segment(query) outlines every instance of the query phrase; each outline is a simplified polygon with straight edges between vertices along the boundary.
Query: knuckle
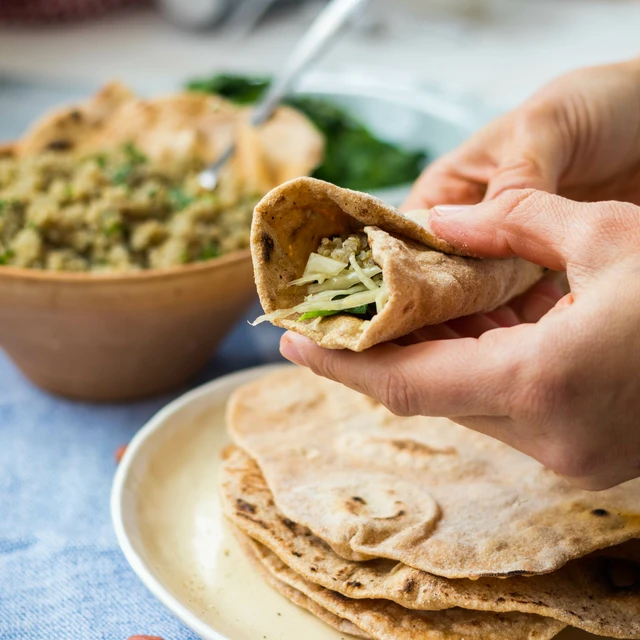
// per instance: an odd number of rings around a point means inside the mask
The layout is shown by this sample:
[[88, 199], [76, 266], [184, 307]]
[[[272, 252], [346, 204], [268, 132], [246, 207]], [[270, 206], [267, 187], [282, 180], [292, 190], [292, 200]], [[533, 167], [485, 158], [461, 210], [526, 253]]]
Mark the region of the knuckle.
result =
[[511, 385], [513, 392], [511, 400], [513, 406], [518, 408], [518, 413], [527, 423], [542, 424], [547, 424], [552, 421], [559, 408], [565, 405], [571, 395], [570, 375], [567, 364], [549, 354], [548, 349], [544, 348], [537, 348], [533, 345], [521, 356], [522, 361], [512, 377], [518, 383]]
[[546, 194], [535, 189], [527, 188], [525, 189], [513, 189], [507, 192], [503, 193], [500, 197], [504, 202], [506, 206], [506, 219], [519, 219], [524, 215], [530, 215], [532, 211], [534, 212], [538, 211], [545, 206]]
[[570, 257], [572, 270], [578, 274], [587, 274], [607, 265], [618, 263], [626, 255], [636, 255], [638, 243], [640, 239], [640, 207], [628, 203], [618, 202], [598, 202], [580, 204], [580, 217], [572, 221], [571, 233], [566, 236], [567, 252]]
[[566, 222], [566, 202], [563, 198], [535, 189], [518, 189], [503, 194], [500, 198], [504, 198], [501, 204], [504, 211], [504, 221], [505, 229], [520, 236], [524, 236], [532, 238], [549, 237], [554, 244], [561, 245], [564, 241]]
[[539, 94], [521, 106], [517, 111], [517, 116], [515, 120], [516, 133], [521, 133], [531, 135], [536, 135], [539, 131], [539, 127], [544, 126], [551, 121], [555, 120], [557, 113], [557, 106], [556, 101], [549, 98], [543, 94]]
[[318, 353], [319, 357], [308, 359], [306, 363], [309, 368], [314, 374], [319, 375], [334, 381], [342, 382], [344, 376], [344, 372], [340, 360], [341, 353], [330, 350], [323, 350]]
[[609, 202], [589, 203], [584, 205], [586, 227], [587, 239], [600, 245], [604, 241], [608, 241], [627, 236], [631, 232], [634, 237], [634, 245], [638, 231], [638, 222], [640, 218], [640, 207], [629, 203], [610, 201]]
[[372, 381], [374, 387], [377, 391], [377, 396], [381, 403], [394, 414], [403, 417], [414, 415], [417, 413], [414, 395], [411, 387], [402, 371], [397, 368], [385, 368], [375, 374], [378, 379]]

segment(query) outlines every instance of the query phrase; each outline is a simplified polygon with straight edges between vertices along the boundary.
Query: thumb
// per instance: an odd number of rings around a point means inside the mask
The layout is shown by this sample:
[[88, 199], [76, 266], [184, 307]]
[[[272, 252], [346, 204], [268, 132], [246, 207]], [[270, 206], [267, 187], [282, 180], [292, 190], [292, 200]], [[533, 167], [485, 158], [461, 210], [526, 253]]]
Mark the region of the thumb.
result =
[[533, 190], [516, 190], [506, 192], [497, 198], [477, 205], [464, 207], [448, 206], [437, 206], [432, 210], [431, 227], [436, 235], [469, 254], [481, 257], [505, 258], [517, 256], [553, 270], [566, 270], [568, 262], [577, 262], [591, 266], [602, 254], [594, 254], [593, 245], [602, 239], [597, 235], [603, 225], [608, 227], [606, 236], [610, 237], [612, 221], [621, 218], [614, 210], [616, 205], [640, 210], [634, 206], [608, 202], [588, 204], [575, 202], [555, 195]]

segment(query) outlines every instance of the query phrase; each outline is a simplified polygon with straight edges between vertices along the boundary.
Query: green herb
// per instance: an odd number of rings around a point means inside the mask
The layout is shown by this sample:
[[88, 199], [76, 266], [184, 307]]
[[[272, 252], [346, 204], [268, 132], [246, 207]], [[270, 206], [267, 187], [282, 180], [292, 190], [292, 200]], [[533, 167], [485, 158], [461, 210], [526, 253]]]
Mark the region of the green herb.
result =
[[344, 313], [354, 315], [367, 315], [368, 305], [365, 304], [360, 306], [340, 311], [332, 310], [327, 310], [311, 311], [303, 313], [298, 319], [300, 321], [320, 317], [335, 315], [340, 313]]
[[[358, 190], [373, 190], [410, 182], [418, 177], [427, 157], [423, 152], [407, 150], [377, 138], [360, 122], [345, 110], [328, 100], [302, 96], [294, 96], [285, 101], [291, 106], [303, 112], [323, 134], [326, 140], [325, 156], [322, 163], [314, 172], [313, 176], [341, 186]], [[263, 77], [249, 77], [227, 74], [223, 74], [188, 83], [187, 88], [221, 95], [235, 102], [244, 104], [257, 101], [268, 87], [271, 80]]]
[[113, 220], [108, 224], [104, 227], [103, 231], [108, 237], [112, 237], [118, 234], [122, 233], [124, 228], [122, 222], [118, 220]]
[[65, 187], [64, 195], [65, 199], [69, 200], [73, 198], [73, 188], [71, 184], [67, 183]]
[[4, 252], [0, 254], [0, 265], [7, 265], [11, 259], [15, 257], [15, 253], [13, 250], [9, 249]]
[[206, 93], [217, 94], [239, 104], [250, 104], [256, 102], [263, 94], [270, 84], [270, 78], [263, 76], [245, 76], [223, 73], [209, 78], [197, 79], [187, 83], [188, 90]]
[[9, 200], [0, 200], [0, 216], [8, 210], [20, 211], [23, 205], [21, 201], [17, 199], [13, 199]]
[[31, 230], [38, 231], [39, 231], [39, 228], [34, 221], [28, 221], [26, 225], [26, 228]]
[[199, 260], [204, 261], [219, 257], [220, 255], [220, 250], [218, 246], [214, 244], [210, 244], [202, 250]]
[[112, 175], [112, 182], [117, 185], [126, 184], [130, 178], [134, 171], [135, 167], [131, 165], [123, 165], [115, 170]]
[[106, 168], [107, 164], [107, 157], [105, 153], [98, 153], [93, 157], [99, 168], [102, 169]]
[[142, 164], [148, 162], [147, 156], [142, 153], [133, 143], [125, 143], [123, 146], [123, 150], [126, 156], [129, 163], [133, 165]]
[[190, 196], [185, 193], [183, 189], [179, 187], [169, 189], [169, 197], [172, 205], [174, 209], [178, 211], [183, 209], [195, 201], [195, 198]]
[[141, 152], [131, 143], [125, 143], [122, 148], [127, 161], [117, 168], [112, 175], [112, 182], [117, 185], [120, 185], [128, 183], [138, 165], [146, 163], [148, 160], [146, 156]]

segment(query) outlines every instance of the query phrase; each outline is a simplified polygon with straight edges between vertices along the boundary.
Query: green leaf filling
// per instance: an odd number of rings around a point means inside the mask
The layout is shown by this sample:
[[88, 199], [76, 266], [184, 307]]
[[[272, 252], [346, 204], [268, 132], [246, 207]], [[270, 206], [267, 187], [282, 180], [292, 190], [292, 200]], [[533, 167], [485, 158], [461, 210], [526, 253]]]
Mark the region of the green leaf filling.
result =
[[326, 310], [310, 311], [303, 314], [297, 319], [300, 321], [320, 317], [335, 315], [340, 313], [354, 315], [366, 315], [368, 310], [368, 305], [362, 305], [360, 306], [340, 311], [330, 310]]

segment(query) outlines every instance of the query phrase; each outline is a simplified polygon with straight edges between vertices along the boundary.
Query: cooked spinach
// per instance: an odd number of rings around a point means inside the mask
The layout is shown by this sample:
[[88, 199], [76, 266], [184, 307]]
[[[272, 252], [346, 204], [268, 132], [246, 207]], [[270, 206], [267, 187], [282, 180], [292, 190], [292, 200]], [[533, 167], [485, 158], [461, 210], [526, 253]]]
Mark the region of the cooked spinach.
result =
[[[416, 179], [425, 163], [426, 156], [423, 152], [408, 150], [379, 139], [344, 109], [326, 99], [301, 95], [288, 98], [285, 102], [304, 113], [322, 133], [327, 141], [324, 161], [314, 172], [313, 176], [344, 187], [365, 191], [373, 190], [410, 182]], [[254, 77], [229, 74], [220, 74], [207, 79], [197, 80], [187, 83], [187, 89], [219, 94], [239, 104], [249, 104], [258, 100], [271, 83], [268, 77]]]
[[251, 76], [245, 76], [223, 73], [208, 78], [196, 79], [190, 81], [186, 84], [186, 88], [191, 91], [196, 91], [206, 93], [218, 94], [238, 104], [249, 104], [257, 102], [271, 83], [269, 77]]

